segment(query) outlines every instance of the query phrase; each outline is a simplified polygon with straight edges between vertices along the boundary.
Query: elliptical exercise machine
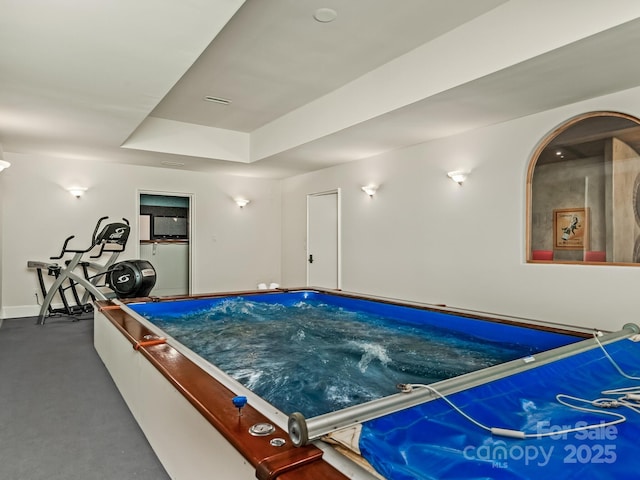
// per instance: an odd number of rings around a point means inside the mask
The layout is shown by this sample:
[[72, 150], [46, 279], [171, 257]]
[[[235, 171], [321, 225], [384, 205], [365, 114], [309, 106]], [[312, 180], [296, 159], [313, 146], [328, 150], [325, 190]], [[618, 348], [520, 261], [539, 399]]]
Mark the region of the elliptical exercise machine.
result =
[[[125, 249], [130, 231], [129, 222], [125, 219], [121, 222], [109, 223], [100, 231], [101, 223], [109, 217], [103, 217], [98, 220], [93, 233], [91, 245], [85, 249], [73, 249], [68, 247], [69, 242], [76, 236], [70, 236], [64, 241], [61, 253], [57, 256], [50, 257], [51, 260], [58, 260], [63, 258], [65, 254], [73, 254], [72, 258], [64, 262], [64, 266], [54, 263], [35, 261], [27, 261], [27, 268], [36, 268], [39, 284], [44, 298], [37, 321], [39, 325], [44, 324], [46, 315], [65, 315], [72, 316], [93, 311], [93, 306], [89, 301], [89, 297], [93, 300], [105, 300], [112, 297], [123, 298], [147, 297], [156, 283], [156, 271], [149, 261], [141, 260], [132, 260], [115, 263], [120, 253]], [[99, 247], [98, 252], [88, 258], [93, 259], [99, 258], [104, 254], [112, 254], [105, 264], [83, 260], [83, 256]], [[55, 279], [48, 292], [45, 285], [43, 273], [44, 269]], [[60, 295], [63, 307], [53, 308], [51, 304], [56, 294]], [[76, 304], [70, 304], [66, 294], [70, 289]], [[107, 294], [100, 290], [101, 287], [109, 287], [114, 293]], [[77, 288], [78, 284], [85, 289], [81, 300]], [[74, 271], [79, 265], [82, 269], [82, 277]], [[97, 273], [90, 276], [90, 269]], [[106, 283], [100, 284], [101, 278]]]

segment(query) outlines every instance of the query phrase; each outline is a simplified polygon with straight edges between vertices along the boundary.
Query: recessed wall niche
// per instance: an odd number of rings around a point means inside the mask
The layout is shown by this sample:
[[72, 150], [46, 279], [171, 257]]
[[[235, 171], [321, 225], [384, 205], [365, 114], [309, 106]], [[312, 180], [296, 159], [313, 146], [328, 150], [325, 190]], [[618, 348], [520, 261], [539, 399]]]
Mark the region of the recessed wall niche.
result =
[[637, 265], [640, 257], [640, 153], [640, 120], [629, 115], [615, 112], [591, 112], [571, 119], [551, 132], [542, 142], [532, 157], [527, 178], [527, 261], [550, 263], [585, 263], [595, 265], [606, 263]]

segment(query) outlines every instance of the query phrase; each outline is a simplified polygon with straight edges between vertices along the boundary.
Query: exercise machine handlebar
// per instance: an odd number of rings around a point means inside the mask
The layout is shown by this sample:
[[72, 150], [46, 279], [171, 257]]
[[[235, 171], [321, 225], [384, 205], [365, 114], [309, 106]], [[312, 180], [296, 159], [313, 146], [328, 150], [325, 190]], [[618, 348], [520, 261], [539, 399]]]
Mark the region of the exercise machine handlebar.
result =
[[[129, 234], [130, 229], [129, 222], [126, 218], [122, 219], [124, 223], [116, 223], [108, 224], [99, 234], [101, 223], [109, 217], [105, 216], [99, 219], [94, 229], [92, 236], [92, 243], [87, 249], [74, 249], [68, 248], [68, 243], [76, 236], [73, 235], [66, 238], [63, 244], [61, 251], [59, 255], [50, 257], [51, 261], [61, 259], [67, 253], [83, 254], [90, 251], [99, 244], [101, 244], [100, 251], [89, 258], [98, 258], [104, 253], [106, 244], [118, 245], [120, 251], [124, 250]], [[111, 249], [106, 251], [115, 251]]]
[[94, 245], [97, 243], [96, 238], [97, 240], [97, 235], [101, 224], [104, 220], [108, 219], [108, 216], [104, 216], [100, 218], [99, 218], [92, 234], [92, 244]]
[[[66, 248], [68, 244], [71, 239], [75, 238], [75, 234], [66, 238], [63, 244], [61, 252], [58, 256], [51, 256], [50, 259], [52, 260], [61, 259], [64, 255], [64, 254], [68, 252], [72, 252], [72, 250]], [[79, 251], [73, 250], [73, 252], [77, 252]]]

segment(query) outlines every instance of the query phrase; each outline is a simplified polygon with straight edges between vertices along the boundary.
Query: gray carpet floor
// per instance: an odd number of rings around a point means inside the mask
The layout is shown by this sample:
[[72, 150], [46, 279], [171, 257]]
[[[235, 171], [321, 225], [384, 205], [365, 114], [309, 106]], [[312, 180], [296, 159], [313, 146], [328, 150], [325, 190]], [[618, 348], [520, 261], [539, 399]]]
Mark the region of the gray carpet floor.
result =
[[93, 347], [93, 322], [91, 317], [73, 321], [65, 317], [53, 317], [42, 326], [35, 325], [35, 318], [21, 319], [5, 319], [0, 329], [0, 480], [129, 480], [163, 480], [169, 478], [125, 404]]

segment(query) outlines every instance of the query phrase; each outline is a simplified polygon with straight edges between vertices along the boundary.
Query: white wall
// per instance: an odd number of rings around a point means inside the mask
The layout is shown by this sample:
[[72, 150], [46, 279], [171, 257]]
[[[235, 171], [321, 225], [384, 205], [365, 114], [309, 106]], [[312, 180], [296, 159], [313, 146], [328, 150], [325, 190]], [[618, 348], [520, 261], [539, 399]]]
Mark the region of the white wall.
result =
[[[3, 271], [3, 233], [3, 210], [4, 209], [0, 208], [0, 272]], [[0, 173], [0, 200], [3, 196], [4, 186], [4, 176]], [[2, 275], [0, 275], [0, 307], [3, 302], [3, 287]], [[0, 159], [4, 159], [3, 150], [0, 144]], [[3, 321], [3, 317], [0, 313], [0, 328], [2, 327]]]
[[[280, 282], [280, 257], [281, 235], [280, 212], [280, 181], [223, 176], [175, 170], [42, 157], [5, 152], [5, 158], [13, 165], [2, 173], [2, 317], [7, 318], [38, 314], [35, 293], [38, 289], [35, 271], [27, 269], [27, 260], [47, 260], [50, 256], [58, 254], [66, 236], [75, 235], [69, 247], [87, 248], [97, 219], [108, 215], [113, 221], [126, 216], [132, 223], [132, 232], [125, 252], [119, 259], [138, 257], [137, 198], [140, 190], [194, 194], [195, 234], [191, 241], [194, 271], [192, 293], [253, 289], [258, 282]], [[74, 198], [64, 189], [74, 184], [89, 187], [81, 199]], [[232, 200], [232, 196], [245, 195], [253, 201], [242, 210]]]
[[[640, 117], [640, 89], [634, 89], [463, 134], [410, 147], [373, 158], [287, 179], [283, 183], [283, 286], [304, 285], [305, 277], [306, 194], [337, 188], [342, 188], [342, 284], [344, 290], [430, 303], [441, 303], [462, 308], [614, 330], [629, 322], [640, 322], [640, 296], [637, 291], [640, 280], [640, 267], [525, 264], [525, 187], [528, 164], [538, 142], [557, 126], [572, 116], [593, 110], [615, 110]], [[468, 168], [472, 173], [462, 188], [447, 178], [446, 171]], [[378, 193], [371, 199], [359, 189], [369, 183], [381, 184]]]
[[[342, 284], [345, 290], [498, 313], [613, 330], [628, 322], [638, 322], [640, 271], [638, 267], [525, 264], [525, 185], [528, 162], [538, 142], [552, 129], [574, 115], [593, 110], [613, 110], [640, 116], [640, 89], [633, 89], [464, 134], [410, 147], [370, 159], [278, 181], [40, 157], [4, 152], [12, 167], [2, 173], [2, 302], [4, 318], [36, 314], [36, 274], [26, 268], [27, 259], [45, 259], [58, 252], [64, 238], [75, 233], [78, 245], [86, 245], [98, 216], [137, 218], [136, 199], [139, 190], [195, 194], [196, 231], [194, 240], [194, 293], [254, 288], [257, 282], [277, 282], [285, 286], [303, 286], [306, 278], [306, 194], [342, 188], [343, 267]], [[473, 172], [461, 188], [446, 177], [446, 171], [467, 167]], [[90, 188], [79, 201], [64, 190], [74, 182]], [[372, 200], [359, 189], [370, 182], [382, 185]], [[243, 194], [252, 199], [248, 207], [239, 210], [230, 197]], [[137, 233], [134, 229], [125, 258], [137, 257]]]

